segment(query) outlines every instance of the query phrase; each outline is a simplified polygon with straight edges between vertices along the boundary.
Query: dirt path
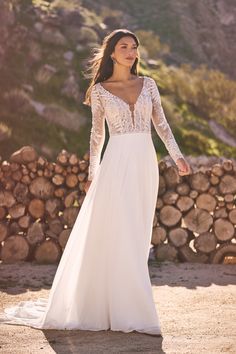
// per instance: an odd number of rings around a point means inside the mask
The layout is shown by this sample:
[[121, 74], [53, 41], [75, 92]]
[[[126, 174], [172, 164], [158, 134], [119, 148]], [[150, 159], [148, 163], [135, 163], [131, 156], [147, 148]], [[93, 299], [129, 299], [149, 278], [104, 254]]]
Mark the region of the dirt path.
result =
[[[94, 332], [90, 331], [65, 331], [47, 330], [43, 331], [24, 326], [0, 325], [0, 353], [7, 354], [20, 354], [37, 353], [46, 354], [57, 353], [61, 354], [134, 353], [182, 353], [201, 354], [236, 353], [236, 307], [235, 303], [236, 291], [236, 265], [211, 265], [183, 263], [179, 264], [165, 262], [161, 264], [150, 263], [149, 269], [153, 287], [153, 291], [157, 309], [162, 327], [163, 339], [139, 333], [128, 333], [105, 331]], [[21, 263], [14, 265], [0, 265], [0, 284], [1, 292], [0, 297], [1, 309], [18, 301], [47, 296], [56, 270], [56, 266], [26, 264]]]

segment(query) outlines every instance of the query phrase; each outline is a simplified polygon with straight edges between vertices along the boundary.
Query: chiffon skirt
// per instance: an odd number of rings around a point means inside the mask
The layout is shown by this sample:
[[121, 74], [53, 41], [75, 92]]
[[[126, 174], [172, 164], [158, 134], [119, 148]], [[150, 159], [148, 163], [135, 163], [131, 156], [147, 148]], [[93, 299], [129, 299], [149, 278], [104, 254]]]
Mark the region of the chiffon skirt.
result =
[[48, 298], [40, 298], [36, 300], [22, 301], [15, 305], [4, 309], [1, 322], [12, 324], [26, 325], [31, 327], [43, 329], [76, 330], [75, 329], [98, 331], [103, 330], [108, 330], [128, 332], [135, 331], [152, 334], [161, 334], [159, 319], [156, 311], [148, 268], [148, 261], [152, 232], [152, 228], [158, 189], [159, 177], [156, 153], [150, 133], [143, 132], [110, 135], [103, 157], [81, 207], [58, 266]]

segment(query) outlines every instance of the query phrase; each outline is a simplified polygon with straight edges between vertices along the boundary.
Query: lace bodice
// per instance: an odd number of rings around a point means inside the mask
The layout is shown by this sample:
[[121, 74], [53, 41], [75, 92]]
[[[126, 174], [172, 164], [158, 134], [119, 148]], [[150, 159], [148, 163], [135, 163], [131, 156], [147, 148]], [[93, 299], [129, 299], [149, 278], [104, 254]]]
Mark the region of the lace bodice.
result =
[[101, 153], [105, 138], [105, 120], [108, 124], [109, 135], [143, 132], [151, 133], [151, 121], [152, 121], [156, 131], [164, 143], [169, 153], [175, 162], [178, 158], [183, 157], [173, 135], [164, 113], [158, 88], [153, 78], [144, 76], [142, 89], [134, 105], [131, 106], [121, 98], [113, 94], [104, 88], [100, 83], [96, 83], [92, 88], [91, 93], [92, 126], [90, 136], [90, 159], [88, 180], [92, 180], [96, 172], [100, 162]]

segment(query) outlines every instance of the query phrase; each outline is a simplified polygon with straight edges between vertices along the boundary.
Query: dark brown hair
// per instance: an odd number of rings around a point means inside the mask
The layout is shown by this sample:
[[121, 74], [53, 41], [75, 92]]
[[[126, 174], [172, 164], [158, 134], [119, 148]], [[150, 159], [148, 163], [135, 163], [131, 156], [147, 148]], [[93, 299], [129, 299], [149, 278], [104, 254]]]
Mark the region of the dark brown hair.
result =
[[[91, 78], [90, 84], [85, 94], [85, 99], [83, 103], [87, 105], [91, 105], [90, 97], [91, 91], [93, 85], [99, 82], [105, 81], [107, 79], [112, 75], [113, 71], [113, 62], [111, 58], [111, 55], [118, 41], [123, 37], [127, 36], [131, 36], [135, 41], [138, 48], [139, 44], [139, 41], [136, 35], [132, 32], [126, 29], [116, 29], [106, 36], [104, 38], [102, 44], [100, 48], [94, 48], [94, 54], [92, 59], [88, 60], [88, 72], [91, 71], [88, 75], [86, 74], [87, 78]], [[135, 60], [135, 61], [130, 70], [131, 74], [138, 75], [139, 59], [139, 55]]]

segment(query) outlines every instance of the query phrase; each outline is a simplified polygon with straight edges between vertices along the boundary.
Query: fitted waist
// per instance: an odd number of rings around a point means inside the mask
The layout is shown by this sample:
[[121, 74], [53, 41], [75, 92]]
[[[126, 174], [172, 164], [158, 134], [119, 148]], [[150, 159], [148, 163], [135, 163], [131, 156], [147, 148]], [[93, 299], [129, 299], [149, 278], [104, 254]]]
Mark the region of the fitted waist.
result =
[[109, 133], [110, 137], [126, 136], [127, 135], [146, 135], [151, 136], [151, 131], [129, 131], [127, 132], [111, 133]]

